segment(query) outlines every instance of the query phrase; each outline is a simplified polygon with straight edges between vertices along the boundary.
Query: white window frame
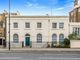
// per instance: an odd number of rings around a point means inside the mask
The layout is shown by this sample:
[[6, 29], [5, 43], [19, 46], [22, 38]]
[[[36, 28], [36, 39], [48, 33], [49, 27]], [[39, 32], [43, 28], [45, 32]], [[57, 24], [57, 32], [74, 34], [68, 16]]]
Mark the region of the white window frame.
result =
[[13, 43], [19, 43], [19, 38], [18, 34], [13, 34]]
[[59, 41], [62, 42], [64, 41], [64, 34], [60, 34], [59, 37]]
[[64, 27], [64, 22], [60, 22], [59, 25], [59, 29], [63, 29]]
[[37, 23], [37, 28], [42, 28], [42, 23], [40, 22]]
[[42, 43], [42, 34], [37, 34], [37, 43]]
[[52, 23], [52, 28], [57, 28], [57, 23], [55, 22]]
[[57, 42], [57, 34], [52, 34], [52, 42]]
[[18, 28], [18, 22], [14, 22], [13, 25], [14, 28]]
[[25, 24], [25, 28], [30, 28], [30, 22], [26, 22]]

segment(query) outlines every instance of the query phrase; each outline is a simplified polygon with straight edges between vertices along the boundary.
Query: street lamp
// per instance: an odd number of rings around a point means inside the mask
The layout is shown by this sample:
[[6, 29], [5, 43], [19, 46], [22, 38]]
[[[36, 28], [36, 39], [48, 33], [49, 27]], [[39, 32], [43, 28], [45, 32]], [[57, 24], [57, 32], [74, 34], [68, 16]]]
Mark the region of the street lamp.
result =
[[10, 0], [9, 1], [9, 14], [8, 12], [9, 16], [9, 47], [8, 45], [9, 48], [9, 52], [11, 48], [10, 47]]

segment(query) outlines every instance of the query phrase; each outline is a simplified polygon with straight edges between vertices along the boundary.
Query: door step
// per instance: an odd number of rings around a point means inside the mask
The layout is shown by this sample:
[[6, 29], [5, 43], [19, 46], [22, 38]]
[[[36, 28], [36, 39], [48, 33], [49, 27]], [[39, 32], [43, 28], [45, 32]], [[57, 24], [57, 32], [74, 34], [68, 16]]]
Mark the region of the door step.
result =
[[30, 46], [26, 46], [23, 48], [30, 48]]

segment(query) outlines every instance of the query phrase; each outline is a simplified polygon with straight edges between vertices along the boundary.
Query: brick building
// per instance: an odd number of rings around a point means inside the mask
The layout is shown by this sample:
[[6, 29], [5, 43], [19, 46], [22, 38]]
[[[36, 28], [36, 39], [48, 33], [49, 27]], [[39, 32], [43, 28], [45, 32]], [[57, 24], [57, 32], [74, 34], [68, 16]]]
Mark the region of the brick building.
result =
[[74, 0], [74, 9], [73, 10], [69, 12], [69, 21], [72, 22], [80, 22], [80, 6], [78, 6], [78, 0]]
[[4, 12], [3, 14], [0, 14], [0, 46], [3, 46], [4, 42], [6, 38], [6, 36], [4, 35], [6, 35], [5, 31], [6, 33], [6, 26], [5, 28], [6, 20]]

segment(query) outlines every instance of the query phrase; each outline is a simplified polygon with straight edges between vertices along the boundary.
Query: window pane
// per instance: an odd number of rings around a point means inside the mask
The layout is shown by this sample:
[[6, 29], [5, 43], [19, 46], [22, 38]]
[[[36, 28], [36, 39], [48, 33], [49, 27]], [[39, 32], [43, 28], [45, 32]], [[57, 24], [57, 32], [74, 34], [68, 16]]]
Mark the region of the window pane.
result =
[[78, 12], [80, 12], [80, 6], [78, 9]]
[[59, 36], [59, 41], [62, 42], [64, 41], [64, 36], [65, 35], [61, 34]]
[[57, 23], [52, 23], [52, 28], [57, 28]]
[[58, 35], [54, 34], [52, 36], [52, 41], [55, 42], [57, 41], [57, 36]]
[[18, 23], [14, 23], [14, 28], [18, 28]]
[[63, 29], [64, 27], [64, 23], [59, 23], [59, 28]]
[[2, 37], [2, 33], [0, 33], [0, 37]]
[[14, 34], [13, 37], [13, 41], [14, 43], [18, 43], [19, 41], [18, 34]]
[[3, 28], [3, 21], [0, 21], [0, 28]]
[[43, 35], [39, 34], [37, 36], [37, 43], [42, 43], [42, 36]]
[[41, 28], [42, 26], [42, 24], [41, 23], [37, 23], [37, 28]]
[[30, 28], [30, 23], [26, 22], [28, 23], [25, 23], [25, 27], [28, 28]]
[[73, 34], [80, 35], [80, 27], [73, 27]]

